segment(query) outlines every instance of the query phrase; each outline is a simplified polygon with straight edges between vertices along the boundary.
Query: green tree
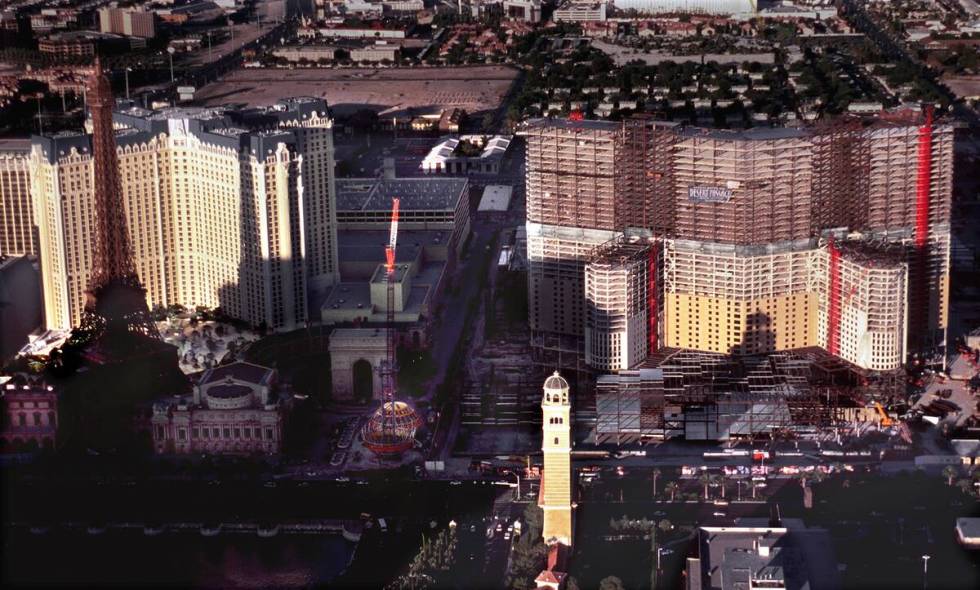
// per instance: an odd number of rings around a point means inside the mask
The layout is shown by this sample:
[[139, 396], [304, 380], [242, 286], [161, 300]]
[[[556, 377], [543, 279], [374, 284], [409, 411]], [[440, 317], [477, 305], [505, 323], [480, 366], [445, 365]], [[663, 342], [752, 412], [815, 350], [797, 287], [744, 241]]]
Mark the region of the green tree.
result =
[[952, 466], [946, 466], [943, 470], [943, 475], [947, 480], [947, 485], [952, 486], [955, 478], [957, 474], [957, 470]]
[[670, 495], [670, 499], [673, 503], [676, 494], [679, 489], [679, 485], [675, 482], [670, 482], [665, 485], [665, 491]]

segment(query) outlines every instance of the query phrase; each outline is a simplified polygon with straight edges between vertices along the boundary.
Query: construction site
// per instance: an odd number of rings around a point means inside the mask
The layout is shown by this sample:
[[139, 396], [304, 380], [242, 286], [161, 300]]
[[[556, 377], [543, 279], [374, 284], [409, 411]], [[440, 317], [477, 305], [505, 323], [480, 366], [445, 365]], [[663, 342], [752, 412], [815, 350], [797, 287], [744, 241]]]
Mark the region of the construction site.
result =
[[797, 351], [740, 357], [686, 350], [665, 351], [656, 366], [598, 376], [595, 389], [596, 416], [593, 442], [598, 445], [611, 444], [620, 446], [657, 443], [672, 439], [695, 441], [716, 441], [818, 437], [823, 433], [834, 431], [836, 436], [857, 436], [866, 431], [895, 425], [883, 408], [904, 391], [904, 379], [897, 375], [869, 377], [816, 347]]
[[[937, 363], [944, 353], [948, 301], [949, 227], [952, 169], [952, 126], [934, 121], [932, 112], [905, 108], [866, 118], [846, 116], [810, 127], [733, 130], [695, 128], [641, 118], [618, 122], [542, 119], [529, 121], [522, 133], [528, 139], [527, 210], [529, 318], [533, 356], [542, 368], [558, 366], [587, 376], [606, 371], [636, 368], [646, 361], [634, 350], [612, 363], [607, 352], [622, 328], [598, 321], [596, 314], [636, 320], [645, 313], [646, 334], [632, 339], [647, 342], [647, 357], [666, 347], [748, 356], [817, 346], [864, 370], [892, 371], [914, 358]], [[605, 245], [642, 235], [648, 264], [642, 273], [636, 264], [631, 272], [646, 279], [628, 281], [631, 293], [614, 296], [586, 288], [589, 275], [606, 267]]]
[[894, 417], [908, 411], [906, 363], [940, 366], [946, 347], [953, 149], [952, 124], [935, 120], [931, 110], [905, 107], [871, 117], [843, 116], [806, 126], [739, 130], [707, 129], [637, 117], [620, 122], [553, 119], [530, 120], [520, 132], [527, 144], [527, 249], [528, 337], [511, 359], [528, 353], [538, 373], [513, 372], [503, 386], [480, 382], [469, 397], [469, 423], [494, 424], [502, 404], [510, 409], [500, 425], [532, 421], [538, 377], [559, 367], [572, 385], [576, 423], [591, 428], [590, 444], [633, 445], [676, 439], [718, 441], [751, 438], [820, 436], [829, 431], [845, 435], [883, 429], [908, 438]]

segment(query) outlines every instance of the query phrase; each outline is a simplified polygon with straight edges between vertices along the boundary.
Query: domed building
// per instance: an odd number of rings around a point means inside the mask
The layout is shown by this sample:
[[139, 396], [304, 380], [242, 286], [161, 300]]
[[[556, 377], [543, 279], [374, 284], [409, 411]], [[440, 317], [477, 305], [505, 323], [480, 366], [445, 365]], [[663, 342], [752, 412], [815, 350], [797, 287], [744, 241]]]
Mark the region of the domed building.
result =
[[[411, 449], [414, 444], [416, 430], [423, 424], [415, 410], [408, 403], [400, 401], [390, 401], [384, 403], [375, 412], [363, 428], [362, 435], [364, 446], [376, 454], [383, 456], [397, 456]], [[392, 423], [386, 430], [385, 418], [391, 419]]]
[[273, 369], [245, 362], [237, 362], [203, 371], [194, 386], [193, 396], [180, 396], [153, 404], [152, 426], [154, 447], [157, 453], [274, 454], [281, 450], [283, 417], [281, 404], [277, 394], [277, 372]]

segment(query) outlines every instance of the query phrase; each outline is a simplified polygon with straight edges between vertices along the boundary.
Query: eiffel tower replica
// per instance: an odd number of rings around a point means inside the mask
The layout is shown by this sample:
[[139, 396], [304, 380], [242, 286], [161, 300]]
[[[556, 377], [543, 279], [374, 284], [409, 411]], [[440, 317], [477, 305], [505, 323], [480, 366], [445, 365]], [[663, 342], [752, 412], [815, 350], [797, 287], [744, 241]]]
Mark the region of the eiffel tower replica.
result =
[[[179, 368], [177, 348], [163, 341], [150, 315], [145, 291], [135, 269], [124, 209], [112, 116], [114, 100], [110, 84], [96, 57], [92, 74], [87, 82], [87, 92], [93, 128], [92, 141], [95, 211], [93, 239], [94, 261], [82, 319], [70, 338], [74, 366], [87, 369], [73, 372], [67, 401], [75, 421], [76, 431], [89, 448], [114, 448], [131, 443], [134, 422], [139, 423], [140, 414], [148, 418], [152, 400], [182, 393], [188, 389], [188, 381]], [[148, 429], [148, 420], [142, 426]]]
[[92, 143], [95, 208], [94, 261], [80, 331], [88, 338], [87, 359], [98, 364], [116, 362], [125, 357], [142, 354], [149, 348], [158, 348], [159, 334], [150, 316], [146, 301], [146, 293], [135, 270], [125, 216], [112, 116], [114, 101], [109, 81], [101, 70], [100, 61], [96, 58], [92, 74], [87, 82], [87, 92], [93, 128]]

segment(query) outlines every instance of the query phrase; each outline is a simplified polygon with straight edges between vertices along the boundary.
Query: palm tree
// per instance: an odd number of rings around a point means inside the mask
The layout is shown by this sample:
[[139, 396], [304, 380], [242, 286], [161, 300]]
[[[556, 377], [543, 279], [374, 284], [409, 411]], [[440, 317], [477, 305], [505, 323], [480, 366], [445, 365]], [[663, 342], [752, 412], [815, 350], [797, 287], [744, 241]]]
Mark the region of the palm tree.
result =
[[952, 466], [948, 466], [943, 469], [943, 474], [947, 479], [947, 485], [952, 487], [955, 476], [957, 475], [957, 470]]
[[720, 486], [721, 490], [721, 494], [720, 495], [723, 500], [726, 496], [726, 489], [725, 485], [726, 483], [726, 479], [724, 474], [720, 474], [714, 478], [714, 483], [719, 486]]
[[655, 498], [657, 494], [657, 482], [658, 478], [661, 474], [661, 470], [655, 467], [652, 472], [653, 481], [652, 496]]
[[670, 494], [670, 499], [672, 503], [675, 498], [676, 493], [679, 488], [678, 484], [674, 482], [668, 482], [665, 487], [665, 491]]
[[753, 500], [757, 498], [757, 490], [759, 487], [758, 482], [752, 481], [751, 480], [750, 485]]
[[703, 472], [699, 478], [699, 483], [703, 486], [704, 494], [704, 500], [708, 500], [708, 493], [709, 495], [708, 487], [712, 482], [712, 478], [707, 472]]

